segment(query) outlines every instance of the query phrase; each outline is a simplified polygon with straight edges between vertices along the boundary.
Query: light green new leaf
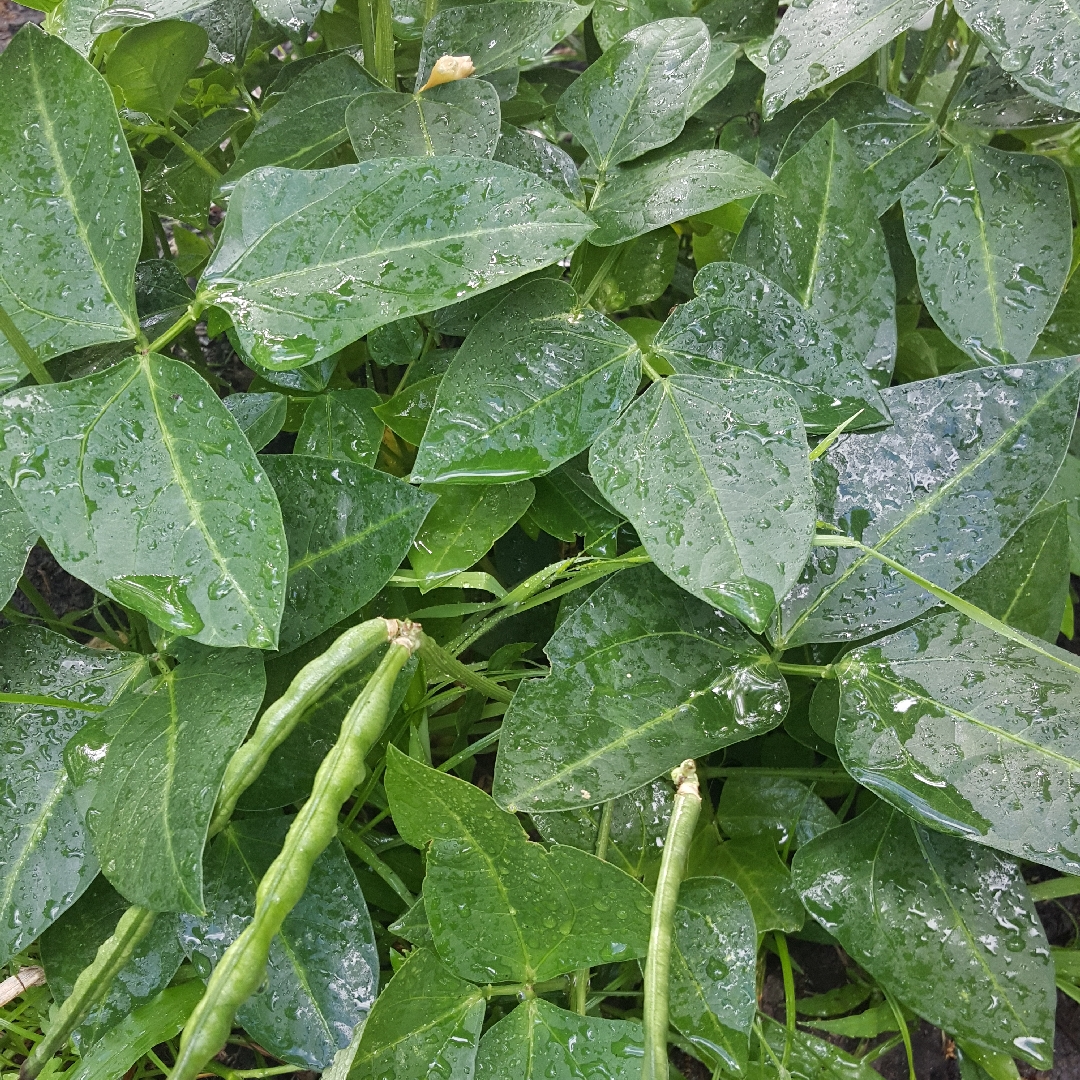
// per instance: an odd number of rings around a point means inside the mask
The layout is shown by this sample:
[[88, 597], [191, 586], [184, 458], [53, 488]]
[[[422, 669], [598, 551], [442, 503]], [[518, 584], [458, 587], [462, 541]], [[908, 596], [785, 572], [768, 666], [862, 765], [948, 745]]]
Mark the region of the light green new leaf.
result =
[[[370, 915], [355, 876], [341, 845], [334, 839], [315, 863], [302, 899], [290, 912], [270, 948], [267, 976], [257, 992], [239, 1007], [236, 1019], [255, 1040], [274, 1055], [297, 1066], [318, 1070], [327, 1069], [337, 1050], [349, 1045], [353, 1029], [366, 1018], [376, 997], [380, 965]], [[189, 954], [196, 953], [214, 964], [252, 920], [256, 887], [280, 848], [292, 818], [279, 814], [262, 814], [232, 822], [213, 843], [205, 859], [207, 916], [181, 916], [180, 938]]]
[[257, 452], [274, 439], [281, 430], [287, 415], [288, 399], [285, 395], [274, 392], [231, 394], [223, 400], [226, 409], [231, 413], [251, 445], [253, 450]]
[[[1080, 361], [1069, 357], [1013, 367], [984, 368], [890, 388], [881, 392], [894, 423], [882, 433], [843, 435], [815, 466], [819, 518], [901, 563], [944, 588], [954, 590], [988, 562], [1037, 506], [1065, 455], [1072, 430], [1080, 385]], [[790, 645], [811, 642], [854, 640], [909, 620], [936, 603], [932, 596], [867, 554], [851, 549], [820, 548], [813, 555], [800, 582], [782, 606], [776, 638]]]
[[[80, 347], [133, 338], [138, 331], [133, 274], [141, 243], [139, 179], [118, 119], [110, 89], [99, 73], [73, 49], [29, 23], [18, 33], [0, 58], [0, 97], [6, 104], [0, 115], [0, 167], [5, 195], [0, 200], [0, 237], [5, 259], [0, 274], [0, 305], [43, 360]], [[0, 333], [0, 389], [12, 385], [27, 374], [10, 343]]]
[[805, 912], [787, 866], [779, 859], [772, 836], [758, 835], [730, 839], [720, 845], [711, 856], [710, 870], [716, 875], [734, 882], [750, 904], [757, 932], [761, 934], [773, 929], [788, 933], [798, 931], [803, 925]]
[[861, 412], [848, 429], [881, 425], [890, 416], [866, 369], [843, 352], [835, 336], [795, 300], [767, 277], [737, 263], [714, 262], [701, 269], [694, 282], [698, 297], [675, 309], [653, 339], [652, 347], [677, 373], [730, 378], [746, 371], [783, 387], [799, 407], [807, 430], [824, 435]]
[[224, 65], [242, 65], [252, 38], [254, 9], [251, 0], [124, 0], [111, 6], [105, 6], [106, 0], [61, 0], [50, 21], [50, 30], [62, 34], [67, 41], [85, 54], [89, 54], [96, 36], [116, 29], [157, 21], [176, 19], [197, 23], [208, 33], [210, 43], [209, 56], [214, 62]]
[[817, 921], [840, 940], [846, 951], [903, 1003], [956, 1036], [1047, 1068], [1052, 1060], [1055, 1000], [1053, 965], [1044, 932], [1017, 866], [995, 853], [924, 828], [881, 802], [857, 818], [813, 841], [796, 854], [792, 874], [806, 906]]
[[261, 654], [248, 650], [213, 651], [184, 662], [148, 685], [127, 691], [104, 714], [101, 721], [111, 733], [106, 758], [86, 820], [105, 876], [126, 899], [154, 910], [201, 912], [203, 880], [202, 854], [213, 808], [228, 759], [246, 734], [262, 702], [265, 683]]
[[636, 1080], [640, 1075], [643, 1050], [643, 1035], [640, 1022], [606, 1019], [569, 1012], [541, 998], [531, 997], [486, 1031], [481, 1041], [476, 1061], [477, 1080], [576, 1080], [588, 1076], [602, 1077], [606, 1080]]
[[922, 297], [936, 323], [954, 343], [982, 364], [1024, 362], [1053, 312], [1066, 280], [1072, 256], [1071, 213], [1067, 183], [1061, 167], [1046, 157], [1007, 152], [987, 146], [958, 145], [941, 163], [909, 184], [901, 199], [909, 242], [916, 261]]
[[573, 82], [558, 101], [558, 118], [588, 152], [602, 176], [611, 167], [672, 141], [682, 130], [694, 89], [707, 64], [710, 48], [709, 31], [698, 18], [660, 20], [632, 30]]
[[158, 355], [140, 355], [87, 378], [52, 386], [30, 386], [10, 393], [3, 400], [0, 434], [0, 466], [22, 506], [60, 564], [72, 574], [171, 631], [214, 646], [276, 647], [285, 589], [286, 545], [277, 499], [243, 433], [210, 386], [189, 365]]
[[38, 534], [7, 484], [0, 481], [0, 607], [5, 606], [15, 592], [30, 552], [36, 542]]
[[840, 340], [842, 350], [853, 360], [862, 363], [882, 386], [888, 383], [896, 351], [895, 292], [893, 272], [873, 201], [873, 190], [849, 142], [836, 121], [831, 119], [805, 146], [779, 169], [775, 179], [784, 197], [764, 196], [755, 203], [736, 241], [731, 258], [767, 275], [794, 297]]
[[726, 835], [734, 838], [763, 835], [771, 837], [776, 844], [793, 850], [826, 831], [838, 825], [839, 821], [822, 799], [807, 785], [790, 777], [742, 776], [737, 771], [725, 780], [716, 812], [718, 825]]
[[438, 498], [413, 541], [409, 556], [410, 564], [420, 577], [420, 592], [427, 592], [446, 579], [473, 566], [491, 549], [492, 545], [520, 519], [533, 501], [534, 491], [532, 483], [524, 482], [513, 484], [462, 485], [428, 485], [423, 489]]
[[547, 679], [522, 681], [506, 713], [492, 794], [502, 806], [527, 811], [572, 809], [624, 795], [682, 762], [772, 729], [781, 721], [789, 703], [786, 685], [764, 649], [736, 622], [678, 588], [651, 565], [620, 572], [597, 589], [563, 622], [544, 648], [553, 666]]
[[725, 203], [762, 194], [778, 194], [778, 187], [759, 170], [735, 154], [715, 149], [707, 149], [654, 159], [608, 173], [605, 183], [595, 191], [589, 210], [598, 227], [589, 242], [599, 246], [611, 246], [692, 215], [705, 213]]
[[492, 157], [499, 139], [501, 119], [498, 95], [490, 84], [480, 79], [463, 79], [429, 89], [421, 94], [404, 94], [386, 91], [363, 95], [352, 102], [346, 112], [346, 123], [353, 148], [358, 160], [380, 157], [428, 156], [458, 154], [487, 158]]
[[145, 658], [135, 654], [88, 649], [42, 627], [14, 626], [0, 630], [0, 682], [4, 697], [23, 697], [23, 701], [0, 700], [0, 870], [0, 963], [23, 950], [51, 923], [73, 904], [97, 874], [98, 867], [63, 759], [64, 744], [96, 713], [100, 712], [122, 690], [145, 676]]
[[418, 1080], [444, 1080], [448, 1077], [472, 1078], [486, 1004], [483, 989], [458, 978], [445, 967], [431, 949], [415, 949], [380, 994], [364, 1026], [348, 1080], [383, 1080], [387, 1077], [409, 1077]]
[[348, 460], [374, 467], [385, 425], [372, 410], [383, 402], [381, 398], [373, 389], [357, 388], [356, 389], [331, 391], [318, 397], [308, 406], [299, 430], [293, 452], [297, 454], [340, 460]]
[[548, 182], [561, 194], [582, 207], [585, 202], [585, 195], [575, 162], [566, 151], [534, 132], [523, 130], [512, 125], [503, 123], [493, 159], [536, 174]]
[[374, 328], [491, 288], [564, 258], [592, 228], [583, 214], [537, 177], [501, 163], [463, 156], [448, 156], [434, 160], [385, 158], [324, 170], [263, 169], [242, 179], [234, 190], [219, 244], [202, 280], [202, 295], [231, 314], [239, 345], [260, 365], [277, 370], [296, 368], [331, 355]]
[[656, 383], [593, 443], [589, 467], [604, 497], [630, 520], [657, 567], [689, 592], [737, 616], [757, 632], [763, 630], [777, 605], [798, 579], [810, 550], [816, 516], [805, 430], [795, 402], [781, 386], [757, 378], [713, 379], [690, 375], [676, 375]]
[[[844, 765], [862, 785], [935, 829], [945, 830], [1072, 874], [1080, 873], [1080, 798], [1077, 781], [1080, 770], [1080, 736], [1073, 721], [1080, 699], [1080, 665], [1072, 655], [1033, 638], [1030, 649], [997, 635], [954, 611], [924, 618], [909, 628], [855, 651], [842, 661], [840, 717], [835, 742]], [[956, 677], [960, 665], [966, 676]]]
[[[616, 252], [594, 246], [587, 241], [578, 248], [571, 261], [571, 276], [587, 284], [595, 281], [602, 268], [607, 267], [590, 302], [591, 307], [606, 313], [618, 312], [659, 299], [670, 285], [678, 263], [679, 235], [675, 228], [663, 227], [619, 245]], [[632, 319], [629, 325], [621, 327], [633, 335], [642, 349], [645, 345], [631, 328], [637, 325]]]
[[194, 23], [177, 20], [164, 20], [128, 29], [108, 54], [105, 74], [110, 85], [119, 92], [122, 103], [129, 109], [146, 113], [161, 122], [168, 118], [188, 80], [204, 57], [208, 47], [208, 35], [203, 28]]
[[546, 473], [587, 448], [597, 435], [632, 402], [640, 381], [640, 353], [632, 337], [600, 313], [586, 309], [576, 312], [577, 296], [569, 284], [556, 280], [543, 280], [515, 292], [477, 324], [458, 351], [444, 377], [413, 468], [413, 481], [472, 483], [532, 477]]
[[934, 7], [935, 0], [869, 0], [865, 3], [852, 3], [848, 0], [816, 0], [816, 2], [789, 6], [768, 48], [764, 102], [765, 118], [770, 118], [792, 102], [805, 97], [813, 90], [830, 82], [854, 68], [917, 22]]
[[296, 455], [268, 455], [261, 459], [284, 509], [289, 555], [287, 593], [279, 646], [288, 651], [313, 638], [357, 610], [378, 593], [400, 565], [435, 498], [387, 474], [353, 462]]

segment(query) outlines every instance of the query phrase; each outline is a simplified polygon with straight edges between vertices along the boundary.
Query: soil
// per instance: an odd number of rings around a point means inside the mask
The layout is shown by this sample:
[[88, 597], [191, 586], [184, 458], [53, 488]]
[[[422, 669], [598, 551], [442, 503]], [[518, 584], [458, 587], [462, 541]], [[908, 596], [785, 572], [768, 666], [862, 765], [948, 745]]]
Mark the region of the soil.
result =
[[6, 0], [0, 0], [0, 52], [4, 49], [12, 37], [22, 25], [28, 22], [41, 23], [44, 17], [42, 12], [32, 10]]

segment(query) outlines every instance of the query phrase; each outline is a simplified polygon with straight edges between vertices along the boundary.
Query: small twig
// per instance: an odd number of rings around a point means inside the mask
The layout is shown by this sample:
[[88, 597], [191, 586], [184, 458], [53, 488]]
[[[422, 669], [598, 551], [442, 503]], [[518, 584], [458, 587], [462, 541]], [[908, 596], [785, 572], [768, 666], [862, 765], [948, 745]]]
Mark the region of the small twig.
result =
[[0, 983], [0, 1007], [5, 1006], [20, 996], [28, 989], [45, 984], [46, 978], [44, 968], [37, 966], [21, 967], [16, 974], [11, 976]]

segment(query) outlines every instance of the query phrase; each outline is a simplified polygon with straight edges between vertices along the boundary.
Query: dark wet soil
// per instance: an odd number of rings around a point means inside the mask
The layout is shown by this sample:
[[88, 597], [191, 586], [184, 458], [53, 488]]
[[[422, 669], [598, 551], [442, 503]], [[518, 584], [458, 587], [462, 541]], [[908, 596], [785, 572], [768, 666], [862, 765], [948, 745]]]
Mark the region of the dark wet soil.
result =
[[44, 17], [43, 13], [22, 7], [7, 0], [0, 0], [0, 52], [4, 49], [12, 37], [22, 25], [28, 22], [41, 23]]

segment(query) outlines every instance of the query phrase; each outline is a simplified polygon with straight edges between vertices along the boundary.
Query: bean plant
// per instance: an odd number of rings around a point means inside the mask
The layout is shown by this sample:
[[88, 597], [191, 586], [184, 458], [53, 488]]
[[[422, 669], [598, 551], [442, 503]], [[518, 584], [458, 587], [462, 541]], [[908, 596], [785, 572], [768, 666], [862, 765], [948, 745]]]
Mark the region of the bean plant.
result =
[[[305, 1069], [339, 1080], [651, 1080], [665, 1078], [863, 1080], [894, 1049], [915, 1079], [913, 1033], [923, 1019], [942, 1029], [965, 1080], [1005, 1080], [1052, 1067], [1057, 989], [1080, 1002], [1080, 950], [1049, 942], [1035, 902], [1080, 893], [1080, 662], [1074, 653], [1071, 571], [1080, 573], [1080, 288], [1073, 236], [1080, 163], [1080, 19], [1059, 0], [712, 0], [40, 0], [44, 24], [24, 26], [0, 59], [0, 894], [4, 1078], [256, 1078]], [[832, 946], [846, 974], [811, 995], [799, 957]]]

